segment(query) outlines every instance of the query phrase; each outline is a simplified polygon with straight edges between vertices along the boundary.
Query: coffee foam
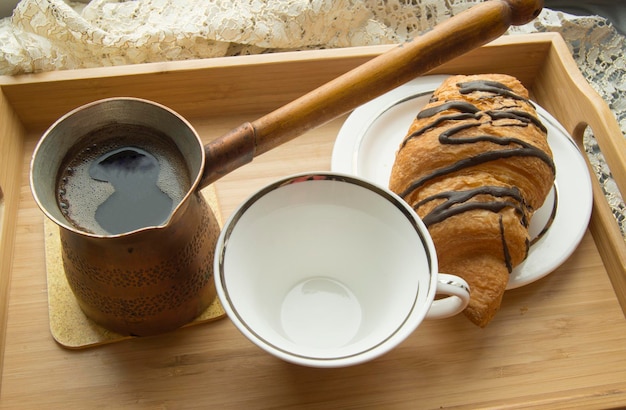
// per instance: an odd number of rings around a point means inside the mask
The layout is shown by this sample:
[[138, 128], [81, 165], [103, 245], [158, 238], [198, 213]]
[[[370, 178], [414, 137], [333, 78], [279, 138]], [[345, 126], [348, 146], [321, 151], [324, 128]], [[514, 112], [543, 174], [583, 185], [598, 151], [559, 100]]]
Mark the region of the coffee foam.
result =
[[117, 125], [95, 131], [83, 138], [79, 147], [68, 154], [69, 159], [64, 160], [57, 181], [57, 202], [62, 212], [71, 224], [82, 231], [103, 235], [109, 234], [96, 220], [95, 216], [97, 208], [115, 192], [113, 185], [109, 182], [96, 180], [90, 176], [89, 169], [92, 163], [107, 153], [123, 147], [137, 147], [149, 152], [157, 159], [160, 169], [156, 185], [173, 200], [172, 210], [182, 201], [190, 187], [190, 179], [185, 160], [173, 142], [156, 130], [143, 127], [117, 124]]

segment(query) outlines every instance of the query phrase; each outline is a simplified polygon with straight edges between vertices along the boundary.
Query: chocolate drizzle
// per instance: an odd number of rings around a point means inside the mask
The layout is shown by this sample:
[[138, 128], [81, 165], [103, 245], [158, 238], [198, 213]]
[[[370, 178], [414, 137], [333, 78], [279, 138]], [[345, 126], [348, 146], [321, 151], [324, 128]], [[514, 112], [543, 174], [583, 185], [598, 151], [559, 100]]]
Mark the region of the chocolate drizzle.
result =
[[[498, 150], [486, 151], [474, 156], [462, 159], [453, 164], [447, 166], [436, 170], [429, 174], [415, 180], [399, 195], [406, 198], [409, 194], [429, 181], [447, 174], [488, 162], [511, 157], [535, 157], [540, 159], [550, 167], [555, 173], [555, 166], [553, 160], [547, 153], [520, 139], [507, 137], [499, 137], [488, 135], [482, 135], [467, 137], [456, 137], [455, 135], [467, 129], [481, 126], [481, 122], [464, 124], [454, 127], [448, 128], [439, 135], [439, 143], [451, 145], [476, 143], [485, 141], [502, 146], [509, 146], [513, 145], [513, 148]], [[428, 125], [409, 135], [407, 139], [418, 137], [433, 126]], [[404, 145], [406, 145], [406, 139]]]
[[[508, 208], [512, 208], [520, 218], [520, 222], [523, 226], [528, 227], [529, 223], [526, 212], [527, 205], [524, 200], [519, 190], [515, 187], [482, 186], [474, 189], [462, 191], [450, 191], [444, 192], [434, 195], [419, 202], [414, 207], [416, 210], [430, 201], [444, 199], [441, 203], [437, 205], [426, 215], [422, 219], [427, 228], [448, 218], [468, 211], [480, 209], [487, 210], [494, 213], [498, 213], [504, 209]], [[503, 250], [505, 263], [509, 272], [513, 270], [510, 253], [505, 239], [504, 224], [502, 214], [499, 218], [500, 233], [502, 240]], [[487, 200], [483, 198], [472, 200], [480, 195], [486, 195], [491, 196], [494, 200]], [[530, 242], [526, 241], [526, 252], [528, 252]]]
[[[531, 101], [519, 95], [503, 84], [493, 81], [470, 81], [456, 84], [461, 94], [481, 92], [512, 99], [513, 103], [499, 109], [482, 111], [474, 104], [464, 101], [446, 101], [438, 105], [422, 110], [416, 117], [420, 119], [434, 118], [432, 121], [407, 136], [399, 149], [403, 149], [410, 140], [418, 138], [427, 132], [441, 126], [442, 130], [438, 137], [440, 144], [454, 145], [484, 142], [493, 144], [493, 149], [483, 151], [470, 157], [466, 157], [414, 179], [399, 195], [405, 199], [416, 190], [431, 181], [449, 174], [482, 164], [512, 157], [534, 157], [539, 159], [555, 173], [555, 165], [549, 154], [529, 143], [515, 137], [483, 134], [464, 136], [464, 131], [486, 125], [497, 127], [520, 127], [535, 126], [545, 134], [547, 129], [536, 116], [520, 109], [520, 101], [532, 105]], [[464, 212], [480, 209], [498, 213], [507, 208], [513, 208], [523, 226], [528, 227], [529, 223], [528, 216], [532, 211], [517, 187], [482, 186], [470, 190], [442, 192], [422, 200], [414, 206], [415, 210], [436, 199], [440, 201], [423, 219], [427, 227]], [[505, 226], [502, 213], [499, 220], [505, 262], [510, 273], [512, 269], [511, 258], [505, 237]], [[457, 126], [453, 123], [457, 121], [465, 121]], [[527, 252], [530, 243], [527, 239]]]
[[[517, 138], [488, 135], [483, 135], [468, 137], [460, 137], [456, 135], [469, 128], [478, 127], [484, 123], [479, 121], [484, 116], [489, 119], [485, 122], [494, 126], [507, 127], [519, 126], [525, 127], [532, 123], [543, 132], [547, 132], [546, 128], [537, 117], [529, 113], [516, 109], [496, 110], [481, 111], [473, 104], [463, 101], [450, 101], [422, 110], [416, 117], [420, 119], [431, 118], [445, 111], [454, 110], [460, 113], [439, 116], [430, 123], [408, 135], [402, 143], [401, 149], [412, 139], [417, 138], [432, 129], [448, 121], [458, 121], [472, 119], [477, 121], [448, 128], [439, 135], [439, 143], [444, 144], [467, 144], [479, 142], [489, 142], [501, 146], [513, 146], [507, 149], [488, 151], [473, 157], [463, 159], [455, 163], [437, 170], [412, 182], [399, 196], [406, 197], [413, 191], [429, 181], [447, 174], [487, 162], [518, 156], [539, 158], [555, 172], [555, 166], [551, 157], [545, 152]], [[524, 101], [528, 100], [516, 94], [508, 87], [498, 82], [492, 81], [471, 81], [457, 84], [461, 93], [466, 94], [476, 91], [485, 91], [502, 96]], [[517, 120], [514, 124], [495, 125], [494, 121], [505, 119]]]
[[[502, 243], [504, 258], [505, 264], [509, 273], [511, 273], [513, 268], [511, 260], [510, 252], [506, 241], [504, 224], [502, 215], [501, 217], [500, 215], [499, 222], [500, 232]], [[528, 247], [527, 250], [528, 252]]]
[[490, 110], [485, 113], [490, 116], [493, 120], [506, 119], [510, 119], [519, 121], [526, 124], [531, 123], [538, 127], [542, 132], [547, 133], [547, 129], [546, 128], [537, 117], [530, 114], [526, 112], [517, 110], [504, 111], [500, 111]]
[[455, 121], [469, 119], [474, 119], [477, 117], [473, 114], [465, 113], [460, 113], [462, 114], [445, 115], [438, 117], [435, 121], [414, 132], [405, 138], [405, 139], [402, 143], [402, 148], [406, 145], [408, 141], [423, 134], [429, 130], [434, 128], [447, 121]]
[[[422, 218], [426, 226], [429, 227], [433, 224], [440, 222], [450, 217], [470, 210], [479, 209], [485, 209], [496, 213], [506, 208], [513, 208], [520, 217], [523, 225], [528, 227], [528, 222], [524, 209], [526, 205], [519, 190], [514, 187], [481, 186], [474, 189], [462, 191], [448, 191], [437, 194], [418, 202], [414, 207], [416, 209], [433, 200], [444, 199], [444, 201], [432, 209], [427, 215]], [[480, 200], [470, 201], [478, 195], [488, 195], [497, 200], [489, 201]]]
[[451, 101], [432, 107], [423, 110], [418, 113], [417, 118], [428, 118], [433, 116], [443, 111], [448, 110], [456, 110], [465, 113], [470, 113], [475, 114], [481, 111], [476, 107], [473, 104], [461, 101]]
[[493, 81], [477, 80], [478, 81], [473, 81], [458, 83], [457, 85], [461, 94], [469, 94], [473, 92], [484, 92], [503, 96], [518, 100], [528, 101], [527, 99], [515, 93], [508, 87], [501, 83]]

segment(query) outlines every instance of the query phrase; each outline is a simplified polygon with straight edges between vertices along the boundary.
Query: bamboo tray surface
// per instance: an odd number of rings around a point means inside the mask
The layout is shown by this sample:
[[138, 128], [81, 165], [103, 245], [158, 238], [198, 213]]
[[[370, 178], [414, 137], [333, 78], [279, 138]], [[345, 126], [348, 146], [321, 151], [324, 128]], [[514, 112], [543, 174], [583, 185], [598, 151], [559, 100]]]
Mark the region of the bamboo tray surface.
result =
[[[556, 271], [535, 283], [507, 292], [500, 312], [486, 329], [478, 329], [462, 316], [423, 323], [403, 344], [383, 357], [360, 366], [340, 369], [311, 369], [288, 364], [267, 355], [242, 336], [228, 319], [186, 328], [159, 336], [132, 339], [85, 350], [69, 350], [56, 343], [51, 335], [48, 311], [44, 241], [44, 217], [35, 204], [28, 185], [29, 158], [42, 131], [55, 119], [80, 104], [110, 96], [128, 95], [151, 99], [169, 106], [188, 118], [206, 142], [246, 121], [255, 119], [390, 48], [379, 46], [339, 50], [312, 51], [60, 72], [14, 77], [0, 77], [0, 270], [0, 342], [2, 366], [0, 408], [262, 408], [273, 407], [482, 408], [608, 408], [626, 405], [626, 322], [622, 308], [626, 299], [624, 241], [598, 185], [594, 184], [594, 209], [590, 226], [576, 252]], [[504, 37], [438, 68], [433, 73], [503, 72], [516, 76], [529, 87], [535, 100], [557, 118], [579, 142], [586, 124], [592, 127], [622, 193], [626, 184], [626, 150], [621, 132], [608, 108], [583, 80], [561, 38], [554, 33]], [[262, 186], [290, 173], [329, 169], [334, 140], [344, 116], [263, 155], [215, 183], [223, 218], [227, 218], [239, 203]]]

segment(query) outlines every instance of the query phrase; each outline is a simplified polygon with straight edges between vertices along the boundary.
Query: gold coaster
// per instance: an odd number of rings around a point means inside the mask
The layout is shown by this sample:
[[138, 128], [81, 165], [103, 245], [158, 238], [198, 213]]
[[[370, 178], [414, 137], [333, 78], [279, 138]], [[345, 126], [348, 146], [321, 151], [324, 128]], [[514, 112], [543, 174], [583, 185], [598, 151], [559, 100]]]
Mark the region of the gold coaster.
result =
[[[44, 229], [48, 295], [50, 327], [53, 338], [64, 347], [72, 349], [79, 349], [117, 342], [132, 338], [132, 336], [125, 336], [108, 330], [98, 325], [84, 315], [77, 302], [68, 284], [63, 267], [62, 261], [59, 228], [55, 223], [45, 218]], [[217, 296], [213, 302], [199, 317], [185, 326], [191, 326], [210, 322], [225, 317], [225, 312]], [[214, 186], [203, 189], [202, 194], [213, 211], [221, 227], [222, 219]]]

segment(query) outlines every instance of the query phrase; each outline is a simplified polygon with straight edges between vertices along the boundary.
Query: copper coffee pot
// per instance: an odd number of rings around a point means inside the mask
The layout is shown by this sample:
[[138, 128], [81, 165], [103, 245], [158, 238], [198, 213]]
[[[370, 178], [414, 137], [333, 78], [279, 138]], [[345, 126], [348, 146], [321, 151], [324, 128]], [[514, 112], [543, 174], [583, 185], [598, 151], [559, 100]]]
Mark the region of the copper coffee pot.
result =
[[[122, 334], [144, 336], [173, 330], [191, 321], [206, 309], [216, 296], [212, 268], [216, 241], [219, 234], [219, 227], [214, 215], [199, 193], [201, 189], [261, 154], [286, 142], [345, 113], [457, 56], [497, 38], [511, 26], [529, 23], [541, 12], [542, 0], [491, 0], [480, 4], [438, 25], [430, 31], [379, 56], [292, 102], [252, 122], [246, 123], [204, 146], [196, 132], [184, 118], [166, 107], [152, 102], [135, 98], [113, 98], [94, 102], [78, 108], [59, 119], [45, 133], [34, 151], [31, 167], [31, 187], [35, 200], [44, 213], [59, 226], [65, 273], [71, 288], [86, 316], [104, 327]], [[86, 232], [69, 223], [57, 205], [56, 189], [58, 172], [67, 153], [83, 142], [88, 132], [113, 124], [153, 127], [162, 132], [174, 142], [185, 158], [191, 181], [190, 188], [163, 224], [111, 235]]]

